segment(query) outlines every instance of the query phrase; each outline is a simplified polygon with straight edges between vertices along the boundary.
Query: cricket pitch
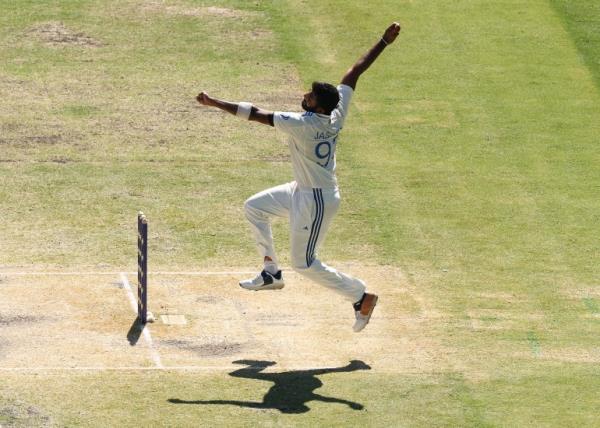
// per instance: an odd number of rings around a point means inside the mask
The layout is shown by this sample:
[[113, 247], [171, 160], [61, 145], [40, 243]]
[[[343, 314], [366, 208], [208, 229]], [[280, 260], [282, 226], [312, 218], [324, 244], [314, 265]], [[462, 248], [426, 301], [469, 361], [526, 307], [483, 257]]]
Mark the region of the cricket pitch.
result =
[[286, 272], [286, 288], [276, 291], [252, 292], [241, 289], [237, 283], [249, 269], [224, 272], [176, 272], [150, 273], [149, 308], [155, 315], [157, 322], [147, 324], [143, 330], [137, 322], [130, 295], [136, 292], [135, 274], [129, 273], [79, 273], [3, 272], [0, 290], [0, 329], [2, 333], [0, 371], [69, 370], [136, 370], [151, 369], [230, 370], [236, 367], [231, 363], [239, 358], [276, 361], [278, 369], [299, 369], [343, 365], [354, 359], [364, 360], [375, 370], [385, 372], [419, 372], [437, 370], [444, 366], [438, 343], [419, 334], [424, 324], [432, 322], [436, 315], [423, 304], [400, 271], [389, 267], [369, 267], [354, 274], [366, 279], [370, 291], [379, 294], [380, 300], [369, 325], [362, 333], [352, 333], [353, 313], [352, 306], [340, 296], [292, 272]]

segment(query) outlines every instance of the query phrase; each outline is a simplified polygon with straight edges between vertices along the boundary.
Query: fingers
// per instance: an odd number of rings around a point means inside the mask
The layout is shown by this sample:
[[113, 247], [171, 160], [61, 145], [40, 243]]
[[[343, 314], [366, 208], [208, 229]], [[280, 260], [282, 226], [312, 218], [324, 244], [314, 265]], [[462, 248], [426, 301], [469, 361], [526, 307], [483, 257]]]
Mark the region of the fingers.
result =
[[400, 32], [401, 28], [400, 24], [397, 22], [393, 22], [388, 28], [386, 32], [390, 33], [390, 35], [392, 35], [397, 36], [399, 33]]
[[196, 100], [201, 104], [206, 105], [208, 96], [204, 91], [202, 91], [197, 95]]
[[397, 22], [393, 22], [386, 30], [383, 37], [384, 37], [384, 41], [389, 44], [393, 42], [399, 34], [401, 30], [401, 25]]

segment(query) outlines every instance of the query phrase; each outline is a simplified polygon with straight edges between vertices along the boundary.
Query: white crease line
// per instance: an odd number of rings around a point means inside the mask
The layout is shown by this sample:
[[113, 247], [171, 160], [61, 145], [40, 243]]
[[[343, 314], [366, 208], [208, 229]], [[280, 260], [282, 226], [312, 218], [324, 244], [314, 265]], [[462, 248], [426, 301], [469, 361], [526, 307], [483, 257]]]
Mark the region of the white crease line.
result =
[[[89, 275], [98, 276], [107, 275], [114, 276], [118, 275], [123, 272], [91, 271], [78, 271], [68, 272], [46, 271], [32, 271], [30, 272], [23, 271], [19, 272], [0, 272], [0, 276], [78, 276]], [[137, 272], [126, 272], [126, 274], [137, 274]]]
[[[142, 325], [142, 333], [150, 349], [152, 358], [157, 368], [163, 368], [160, 356], [157, 351], [154, 347], [148, 325]], [[137, 315], [137, 300], [133, 293], [132, 289], [128, 281], [127, 277], [125, 273], [120, 273], [121, 281], [124, 287], [129, 298], [130, 303], [135, 314]]]
[[161, 366], [153, 366], [149, 367], [133, 366], [110, 367], [98, 366], [83, 366], [81, 367], [0, 367], [0, 372], [29, 372], [52, 371], [167, 371], [171, 370], [176, 371], [227, 371], [241, 368], [239, 366], [173, 366], [169, 367]]
[[[77, 272], [0, 272], [0, 276], [80, 276], [87, 275], [98, 276], [107, 275], [114, 276], [122, 274], [131, 275], [137, 275], [137, 272], [114, 272], [100, 271], [96, 272], [92, 271], [81, 271]], [[241, 275], [256, 274], [257, 270], [253, 271], [250, 270], [246, 271], [155, 271], [149, 272], [149, 276], [156, 275], [177, 276], [175, 275], [190, 276], [208, 276], [231, 275]], [[286, 274], [291, 273], [295, 273], [289, 269], [281, 268], [287, 271]]]
[[[81, 372], [88, 371], [96, 371], [100, 372], [105, 371], [188, 371], [217, 372], [237, 370], [247, 366], [239, 365], [232, 365], [230, 366], [163, 366], [159, 367], [155, 366], [146, 367], [138, 366], [124, 366], [116, 367], [94, 366], [70, 367], [0, 367], [0, 372], [53, 372], [60, 372], [77, 371]], [[283, 366], [275, 365], [264, 372], [269, 373], [275, 373], [289, 371], [305, 371], [332, 368], [329, 366]], [[371, 368], [371, 370], [360, 371], [366, 373], [379, 373], [426, 374], [431, 372], [393, 370], [388, 368]]]
[[248, 271], [195, 271], [165, 271], [149, 272], [149, 275], [179, 275], [202, 276], [207, 276], [230, 275], [241, 275], [256, 274], [258, 270]]

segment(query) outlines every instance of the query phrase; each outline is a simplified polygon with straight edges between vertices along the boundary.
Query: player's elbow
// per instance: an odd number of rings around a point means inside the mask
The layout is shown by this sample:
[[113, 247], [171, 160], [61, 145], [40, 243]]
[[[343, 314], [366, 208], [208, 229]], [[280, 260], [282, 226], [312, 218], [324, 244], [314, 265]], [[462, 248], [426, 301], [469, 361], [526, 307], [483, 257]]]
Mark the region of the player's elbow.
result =
[[270, 111], [263, 110], [255, 107], [253, 107], [251, 114], [249, 118], [250, 120], [267, 125], [274, 126], [274, 113]]
[[357, 66], [356, 65], [352, 65], [347, 71], [346, 74], [347, 76], [351, 76], [360, 74]]

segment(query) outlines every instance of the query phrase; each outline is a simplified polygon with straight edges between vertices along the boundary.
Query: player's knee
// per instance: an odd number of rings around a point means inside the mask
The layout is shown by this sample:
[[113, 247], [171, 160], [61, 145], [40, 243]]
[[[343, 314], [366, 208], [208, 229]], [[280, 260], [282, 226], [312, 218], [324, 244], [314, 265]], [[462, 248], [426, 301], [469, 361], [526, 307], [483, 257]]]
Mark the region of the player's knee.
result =
[[253, 209], [252, 204], [252, 198], [248, 198], [244, 203], [244, 209], [247, 213], [250, 209]]
[[252, 198], [248, 198], [244, 203], [244, 210], [245, 214], [248, 219], [252, 219], [254, 217], [259, 217], [260, 215], [260, 211], [254, 204], [254, 202]]

